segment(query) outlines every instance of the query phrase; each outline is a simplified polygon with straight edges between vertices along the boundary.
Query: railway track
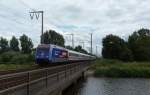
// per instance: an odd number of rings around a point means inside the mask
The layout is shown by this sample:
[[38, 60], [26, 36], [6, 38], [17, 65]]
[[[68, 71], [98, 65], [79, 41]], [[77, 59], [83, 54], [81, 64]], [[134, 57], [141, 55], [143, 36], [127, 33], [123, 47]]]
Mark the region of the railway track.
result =
[[35, 67], [28, 69], [18, 69], [6, 70], [0, 70], [0, 76], [3, 75], [16, 73], [28, 71], [36, 70], [37, 69], [41, 69], [45, 67], [43, 67], [35, 66]]

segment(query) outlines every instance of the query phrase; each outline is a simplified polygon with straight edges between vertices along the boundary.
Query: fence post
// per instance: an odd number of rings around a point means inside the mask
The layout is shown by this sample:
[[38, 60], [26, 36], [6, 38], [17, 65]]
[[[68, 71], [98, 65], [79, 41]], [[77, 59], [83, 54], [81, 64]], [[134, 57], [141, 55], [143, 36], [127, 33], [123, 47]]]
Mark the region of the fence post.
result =
[[76, 64], [75, 68], [75, 72], [79, 71], [78, 70], [78, 64]]
[[76, 64], [74, 67], [74, 72], [76, 72]]
[[46, 89], [48, 86], [48, 69], [46, 69]]
[[27, 73], [27, 79], [28, 77], [27, 82], [27, 95], [30, 95], [30, 72]]
[[78, 64], [78, 70], [80, 70], [80, 64]]
[[71, 70], [69, 70], [70, 72], [70, 76], [72, 73], [72, 68], [71, 65], [69, 69]]
[[65, 80], [67, 77], [67, 65], [65, 65]]
[[57, 72], [57, 81], [59, 81], [59, 72]]

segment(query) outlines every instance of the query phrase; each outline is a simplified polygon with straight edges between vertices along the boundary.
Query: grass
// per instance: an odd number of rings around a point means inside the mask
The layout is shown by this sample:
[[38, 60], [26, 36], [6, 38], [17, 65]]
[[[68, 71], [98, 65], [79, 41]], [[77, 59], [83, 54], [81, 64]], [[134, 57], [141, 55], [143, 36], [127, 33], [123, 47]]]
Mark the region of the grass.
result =
[[95, 76], [102, 77], [141, 77], [146, 78], [144, 77], [150, 78], [150, 62], [124, 62], [116, 60], [109, 60], [103, 59], [100, 59], [96, 60], [95, 64], [91, 67], [92, 71], [93, 69], [95, 73], [94, 72]]
[[16, 70], [29, 69], [36, 68], [38, 66], [34, 63], [22, 64], [14, 64], [9, 63], [5, 64], [0, 64], [0, 71], [5, 71], [12, 70]]

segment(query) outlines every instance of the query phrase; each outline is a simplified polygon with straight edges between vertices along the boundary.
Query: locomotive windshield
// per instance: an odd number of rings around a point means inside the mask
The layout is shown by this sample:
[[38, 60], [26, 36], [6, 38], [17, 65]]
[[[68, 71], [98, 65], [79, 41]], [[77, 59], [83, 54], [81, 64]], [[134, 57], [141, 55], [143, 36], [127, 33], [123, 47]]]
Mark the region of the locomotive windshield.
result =
[[49, 48], [37, 48], [37, 53], [45, 53], [43, 54], [49, 53]]
[[36, 52], [36, 56], [39, 58], [47, 58], [49, 55], [50, 47], [46, 46], [38, 46]]
[[48, 48], [37, 48], [38, 51], [48, 51], [50, 49]]

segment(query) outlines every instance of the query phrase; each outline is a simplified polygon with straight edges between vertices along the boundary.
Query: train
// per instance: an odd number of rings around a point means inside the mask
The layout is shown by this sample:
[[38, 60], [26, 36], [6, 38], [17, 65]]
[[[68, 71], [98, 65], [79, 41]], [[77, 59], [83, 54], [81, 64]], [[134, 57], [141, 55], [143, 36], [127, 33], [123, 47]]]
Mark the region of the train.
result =
[[63, 47], [57, 46], [59, 45], [47, 44], [41, 44], [37, 46], [35, 56], [36, 63], [42, 66], [47, 65], [52, 65], [66, 63], [64, 64], [70, 63], [81, 62], [86, 61], [90, 61], [95, 60], [95, 58], [97, 57], [86, 54], [81, 53], [71, 50], [67, 49]]

